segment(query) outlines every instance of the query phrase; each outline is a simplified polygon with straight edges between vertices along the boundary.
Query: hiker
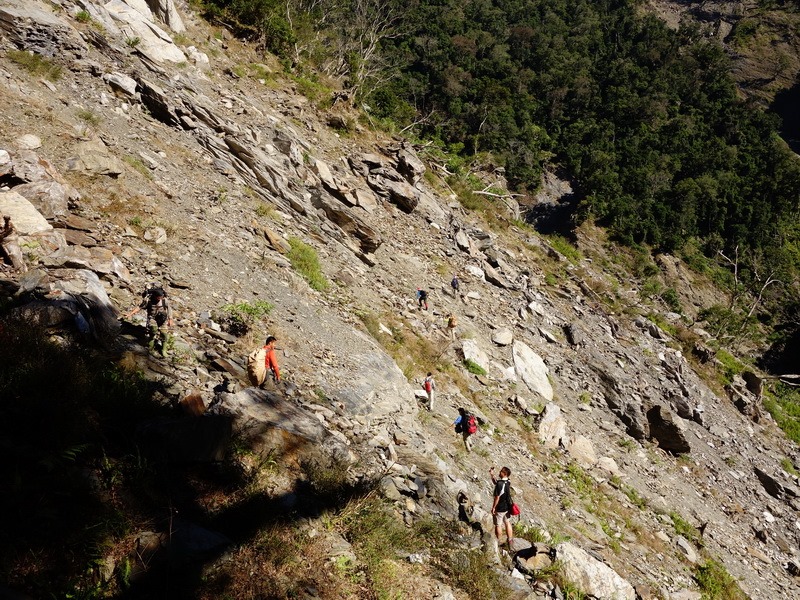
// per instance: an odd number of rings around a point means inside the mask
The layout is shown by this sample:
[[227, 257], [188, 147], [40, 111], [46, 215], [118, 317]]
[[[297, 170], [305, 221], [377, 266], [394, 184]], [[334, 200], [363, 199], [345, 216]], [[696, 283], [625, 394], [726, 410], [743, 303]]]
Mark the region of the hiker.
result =
[[147, 334], [150, 339], [150, 348], [159, 350], [163, 357], [166, 352], [166, 344], [168, 337], [167, 328], [172, 327], [172, 313], [164, 289], [156, 284], [149, 284], [142, 294], [142, 302], [125, 316], [130, 318], [145, 308], [147, 316], [146, 323]]
[[434, 379], [431, 372], [428, 372], [426, 377], [423, 383], [423, 388], [427, 394], [428, 400], [428, 410], [432, 411], [434, 400], [434, 395], [436, 388]]
[[513, 531], [510, 519], [510, 512], [512, 503], [510, 493], [510, 489], [511, 485], [509, 479], [511, 472], [509, 468], [504, 466], [500, 471], [500, 476], [497, 480], [494, 475], [494, 467], [490, 468], [489, 473], [492, 481], [495, 486], [494, 491], [494, 498], [491, 512], [493, 516], [496, 536], [499, 544], [502, 532], [503, 525], [505, 526], [506, 536], [506, 541], [510, 552], [511, 550], [511, 542], [513, 538]]
[[[276, 358], [275, 349], [276, 337], [270, 334], [266, 339], [264, 349], [266, 350], [265, 361], [265, 368], [267, 371], [271, 371], [274, 383], [280, 383], [280, 372]], [[265, 377], [264, 383], [268, 382], [266, 377]]]
[[459, 415], [454, 422], [455, 432], [462, 435], [467, 452], [471, 452], [472, 446], [471, 436], [477, 431], [477, 422], [476, 417], [467, 411], [462, 407], [458, 408]]
[[451, 281], [451, 289], [452, 287], [454, 297], [458, 297], [459, 292], [460, 288], [460, 282], [456, 273], [454, 275]]
[[427, 291], [417, 287], [416, 295], [418, 302], [419, 308], [424, 308], [427, 312], [428, 308], [428, 304], [427, 301], [428, 293]]
[[457, 320], [454, 314], [452, 312], [448, 314], [447, 321], [447, 327], [451, 341], [456, 341], [456, 334], [455, 332], [457, 324]]
[[428, 297], [427, 291], [417, 287], [416, 295], [418, 302], [419, 308], [423, 308], [427, 311], [428, 310], [427, 295]]

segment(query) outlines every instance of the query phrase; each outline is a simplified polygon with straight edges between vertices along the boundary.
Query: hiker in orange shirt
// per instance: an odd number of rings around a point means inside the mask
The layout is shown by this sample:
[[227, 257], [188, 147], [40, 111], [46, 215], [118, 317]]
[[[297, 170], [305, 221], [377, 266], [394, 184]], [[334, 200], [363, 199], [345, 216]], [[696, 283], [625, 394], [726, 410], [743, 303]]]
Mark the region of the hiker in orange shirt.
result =
[[275, 347], [276, 337], [271, 335], [266, 338], [264, 347], [267, 351], [265, 357], [265, 368], [272, 371], [274, 381], [278, 383], [280, 382], [280, 372], [275, 353]]

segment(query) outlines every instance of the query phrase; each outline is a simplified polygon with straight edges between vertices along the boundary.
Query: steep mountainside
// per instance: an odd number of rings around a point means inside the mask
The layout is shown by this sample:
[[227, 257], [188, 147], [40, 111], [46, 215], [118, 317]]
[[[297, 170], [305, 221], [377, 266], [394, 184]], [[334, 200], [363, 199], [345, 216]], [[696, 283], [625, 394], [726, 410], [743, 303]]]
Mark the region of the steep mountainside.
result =
[[783, 120], [783, 136], [794, 150], [798, 151], [797, 95], [798, 75], [800, 71], [800, 12], [795, 2], [677, 2], [654, 0], [648, 4], [670, 27], [677, 27], [682, 23], [696, 23], [723, 42], [732, 60], [732, 72], [743, 94], [776, 112]]
[[[438, 598], [507, 597], [536, 599], [558, 597], [567, 582], [595, 598], [700, 599], [701, 576], [718, 562], [751, 598], [800, 598], [800, 486], [792, 471], [800, 456], [761, 408], [758, 388], [736, 377], [725, 395], [715, 374], [726, 366], [706, 353], [703, 329], [683, 327], [680, 315], [642, 302], [638, 290], [597, 230], [583, 228], [576, 249], [539, 236], [515, 220], [515, 208], [497, 200], [490, 211], [469, 210], [426, 161], [423, 148], [369, 129], [344, 107], [319, 108], [307, 83], [283, 76], [280, 65], [202, 21], [182, 2], [119, 2], [3, 0], [0, 8], [0, 213], [10, 215], [19, 235], [3, 238], [9, 257], [0, 269], [0, 304], [8, 337], [16, 316], [48, 326], [71, 353], [99, 346], [115, 361], [162, 383], [157, 399], [183, 413], [141, 424], [137, 443], [176, 469], [230, 459], [229, 422], [244, 465], [263, 470], [258, 502], [240, 501], [246, 490], [164, 492], [144, 499], [146, 485], [96, 495], [137, 513], [132, 530], [121, 530], [72, 574], [48, 570], [50, 550], [26, 546], [22, 535], [3, 540], [2, 572], [12, 593], [44, 596], [43, 579], [56, 597], [88, 588], [126, 597], [282, 597], [252, 552], [279, 530], [245, 531], [238, 523], [297, 526], [320, 555], [306, 554], [306, 563], [339, 573], [344, 583], [333, 592], [315, 580], [293, 598], [378, 597], [376, 576], [356, 543], [329, 526], [337, 507], [308, 506], [308, 464], [328, 466], [352, 486], [370, 481], [409, 529], [431, 521], [450, 524], [450, 541], [466, 558], [450, 569], [426, 552], [394, 556], [381, 581], [395, 597]], [[519, 536], [546, 547], [541, 553], [518, 538], [514, 556], [498, 551], [491, 520], [492, 489], [488, 469], [511, 466], [515, 499], [522, 507]], [[151, 280], [166, 285], [175, 318], [166, 358], [147, 349], [139, 316], [116, 321], [140, 302], [140, 290]], [[245, 356], [267, 333], [277, 335], [284, 383], [269, 391], [248, 387]], [[663, 256], [659, 276], [682, 281], [690, 315], [713, 293], [677, 260]], [[474, 555], [487, 556], [501, 587], [478, 593], [457, 577]], [[478, 415], [481, 425], [469, 454], [451, 427], [460, 406]], [[6, 531], [17, 531], [42, 513], [7, 496]], [[3, 439], [15, 440], [13, 415], [26, 398], [3, 398]], [[101, 461], [76, 458], [78, 478], [101, 479]], [[428, 370], [437, 378], [436, 402], [429, 412], [420, 383]], [[231, 314], [264, 318], [250, 333], [233, 328]], [[421, 311], [415, 297], [416, 288], [428, 289], [430, 308]], [[553, 576], [548, 544], [563, 572], [560, 581]], [[168, 565], [150, 558], [170, 552], [181, 557]], [[453, 340], [446, 328], [449, 313], [458, 319]], [[458, 294], [449, 287], [454, 273], [462, 280]], [[224, 506], [240, 517], [218, 518]], [[14, 380], [0, 368], [0, 384]], [[315, 254], [323, 273], [312, 274]], [[5, 336], [4, 358], [14, 354]]]

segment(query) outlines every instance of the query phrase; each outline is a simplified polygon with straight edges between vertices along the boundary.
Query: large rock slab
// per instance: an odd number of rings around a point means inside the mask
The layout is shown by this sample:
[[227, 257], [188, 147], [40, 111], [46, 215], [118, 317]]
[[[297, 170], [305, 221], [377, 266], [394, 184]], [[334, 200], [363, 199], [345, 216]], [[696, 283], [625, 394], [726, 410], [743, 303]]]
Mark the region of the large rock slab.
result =
[[[186, 28], [175, 5], [173, 0], [148, 0], [146, 5], [155, 17], [169, 27], [173, 31], [177, 33], [185, 32]], [[129, 4], [134, 0], [126, 0]]]
[[169, 35], [158, 27], [152, 20], [152, 15], [149, 10], [150, 18], [143, 12], [120, 0], [111, 0], [105, 4], [105, 8], [124, 36], [130, 39], [139, 39], [135, 49], [151, 60], [158, 63], [167, 61], [178, 63], [186, 61], [186, 56], [173, 42]]
[[533, 350], [524, 343], [520, 341], [514, 341], [512, 352], [515, 368], [518, 378], [522, 379], [531, 391], [536, 393], [543, 397], [547, 402], [552, 401], [553, 397], [553, 390], [548, 378], [549, 369], [545, 364], [542, 358], [536, 354]]
[[84, 55], [87, 49], [78, 32], [66, 21], [62, 19], [36, 0], [3, 0], [0, 10], [0, 27], [18, 48], [31, 51], [46, 57], [53, 57], [65, 51]]
[[492, 341], [496, 344], [500, 346], [505, 346], [510, 345], [513, 341], [513, 332], [509, 329], [504, 327], [497, 330], [493, 333], [492, 337]]
[[313, 412], [306, 410], [287, 398], [277, 394], [255, 388], [248, 388], [238, 393], [223, 393], [218, 396], [218, 401], [206, 413], [233, 417], [233, 429], [250, 442], [255, 448], [266, 451], [272, 450], [278, 452], [285, 459], [296, 458], [318, 450], [330, 456], [347, 459], [349, 455], [346, 446], [323, 426]]
[[[53, 228], [29, 200], [14, 191], [4, 192], [0, 191], [0, 218], [4, 215], [11, 217], [11, 221], [19, 235], [29, 235], [49, 231]], [[0, 219], [0, 226], [2, 222]]]
[[606, 600], [636, 600], [636, 593], [632, 585], [605, 564], [599, 561], [580, 548], [568, 542], [563, 542], [556, 547], [556, 559], [561, 565], [561, 569], [565, 579], [571, 582], [585, 594]]
[[12, 190], [28, 199], [45, 218], [49, 220], [64, 218], [69, 214], [69, 200], [79, 197], [76, 191], [56, 181], [39, 181], [16, 186]]
[[[342, 365], [341, 373], [347, 376], [342, 377], [326, 390], [329, 395], [344, 404], [348, 413], [352, 415], [369, 415], [373, 418], [384, 418], [392, 415], [396, 419], [405, 414], [416, 413], [417, 407], [414, 397], [414, 391], [397, 365], [389, 356], [375, 346], [369, 339], [373, 349], [362, 352], [355, 352], [349, 358], [347, 364]], [[367, 337], [355, 332], [366, 341]]]
[[356, 238], [362, 251], [368, 253], [373, 253], [380, 247], [382, 240], [379, 234], [354, 210], [335, 202], [332, 198], [318, 188], [312, 195], [311, 201], [314, 206], [322, 210], [326, 216], [346, 233]]

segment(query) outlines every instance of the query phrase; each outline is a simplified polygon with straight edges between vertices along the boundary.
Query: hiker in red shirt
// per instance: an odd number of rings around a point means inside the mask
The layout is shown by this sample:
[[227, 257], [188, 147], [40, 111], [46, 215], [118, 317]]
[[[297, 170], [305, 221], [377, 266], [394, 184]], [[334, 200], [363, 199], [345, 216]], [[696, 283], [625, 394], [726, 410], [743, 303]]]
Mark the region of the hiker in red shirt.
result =
[[275, 345], [276, 337], [271, 335], [267, 337], [264, 348], [267, 350], [265, 357], [265, 368], [272, 371], [273, 377], [275, 382], [280, 382], [280, 372], [275, 353]]

